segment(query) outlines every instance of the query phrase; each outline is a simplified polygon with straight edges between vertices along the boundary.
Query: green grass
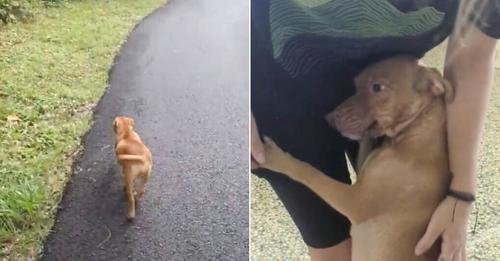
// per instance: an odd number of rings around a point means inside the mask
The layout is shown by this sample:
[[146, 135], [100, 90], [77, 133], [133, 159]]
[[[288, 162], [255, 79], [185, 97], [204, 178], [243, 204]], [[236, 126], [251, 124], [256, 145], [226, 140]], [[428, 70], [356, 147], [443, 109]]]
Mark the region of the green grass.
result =
[[60, 7], [47, 9], [39, 7], [34, 10], [34, 19], [28, 23], [17, 23], [0, 27], [0, 260], [23, 260], [35, 258], [39, 255], [43, 241], [52, 226], [55, 211], [66, 182], [69, 178], [73, 156], [79, 149], [81, 136], [87, 131], [91, 123], [91, 109], [102, 94], [107, 84], [107, 74], [116, 53], [129, 32], [141, 18], [166, 1], [162, 0], [126, 0], [106, 1], [102, 0], [69, 2]]

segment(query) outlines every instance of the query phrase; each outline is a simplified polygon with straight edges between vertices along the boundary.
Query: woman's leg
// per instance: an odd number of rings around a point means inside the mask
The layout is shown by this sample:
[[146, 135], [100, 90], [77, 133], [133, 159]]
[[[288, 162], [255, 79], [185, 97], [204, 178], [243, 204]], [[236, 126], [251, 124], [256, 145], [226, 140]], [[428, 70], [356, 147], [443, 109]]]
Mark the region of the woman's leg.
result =
[[[348, 95], [332, 87], [343, 85], [335, 84], [323, 74], [313, 74], [302, 77], [293, 78], [284, 71], [278, 63], [274, 60], [269, 36], [268, 1], [253, 1], [252, 5], [251, 70], [251, 101], [252, 111], [261, 134], [269, 136], [284, 149], [300, 159], [309, 163], [323, 172], [342, 182], [350, 183], [344, 152], [349, 143], [336, 131], [329, 127], [324, 117], [328, 111], [332, 109]], [[305, 243], [310, 246], [312, 260], [318, 260], [322, 257], [329, 257], [329, 260], [348, 260], [349, 250], [348, 242], [350, 225], [349, 221], [305, 186], [292, 180], [281, 174], [261, 169], [253, 172], [260, 177], [265, 178], [270, 184], [288, 211], [299, 230]]]
[[[267, 180], [287, 210], [298, 229], [304, 241], [311, 249], [310, 253], [313, 260], [328, 254], [334, 260], [345, 260], [349, 247], [343, 242], [349, 238], [350, 222], [309, 189], [303, 185], [292, 180], [282, 174], [260, 169], [253, 173]], [[341, 143], [337, 143], [339, 150], [335, 149], [336, 144], [328, 141], [329, 139], [319, 133], [312, 139], [306, 133], [313, 129], [314, 124], [306, 123], [302, 130], [309, 129], [301, 135], [297, 135], [293, 138], [286, 135], [282, 136], [274, 129], [297, 129], [297, 125], [289, 128], [283, 124], [276, 124], [281, 127], [273, 128], [262, 122], [262, 132], [269, 136], [299, 158], [304, 160], [326, 173], [330, 174], [332, 178], [348, 183], [349, 179]], [[325, 141], [326, 146], [321, 144], [322, 137]]]
[[[252, 74], [252, 111], [261, 134], [270, 137], [286, 151], [301, 160], [307, 162], [331, 177], [345, 183], [350, 183], [344, 151], [349, 147], [349, 143], [335, 130], [328, 126], [322, 111], [318, 111], [316, 107], [304, 101], [300, 93], [296, 92], [283, 90], [283, 88], [293, 88], [293, 85], [303, 86], [304, 82], [279, 77], [279, 72], [267, 71], [272, 76], [264, 80]], [[262, 169], [253, 172], [268, 181], [289, 213], [300, 232], [305, 243], [312, 248], [325, 250], [312, 251], [313, 258], [323, 253], [331, 255], [332, 260], [345, 260], [347, 248], [341, 245], [337, 248], [327, 249], [337, 245], [349, 238], [350, 223], [346, 218], [336, 211], [309, 189], [303, 185], [292, 180], [282, 174]], [[269, 64], [263, 64], [260, 69], [253, 69], [252, 72], [269, 69]], [[259, 88], [253, 84], [260, 84]]]
[[318, 248], [308, 247], [310, 257], [312, 261], [351, 261], [351, 239], [349, 238], [334, 246], [326, 248]]

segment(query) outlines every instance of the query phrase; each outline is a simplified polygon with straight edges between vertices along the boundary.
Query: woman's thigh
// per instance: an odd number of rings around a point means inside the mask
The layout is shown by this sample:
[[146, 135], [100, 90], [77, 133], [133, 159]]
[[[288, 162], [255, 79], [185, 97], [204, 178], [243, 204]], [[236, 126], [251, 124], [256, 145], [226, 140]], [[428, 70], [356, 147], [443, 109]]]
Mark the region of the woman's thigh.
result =
[[[252, 6], [252, 34], [251, 59], [252, 63], [251, 88], [251, 100], [252, 112], [255, 117], [258, 128], [262, 135], [268, 136], [275, 140], [282, 148], [301, 160], [309, 163], [331, 177], [342, 182], [349, 183], [350, 181], [344, 153], [352, 145], [334, 129], [329, 126], [324, 118], [325, 114], [336, 106], [347, 95], [345, 90], [335, 90], [335, 86], [341, 87], [341, 84], [332, 84], [331, 79], [320, 74], [314, 74], [294, 78], [287, 74], [274, 60], [270, 47], [268, 18], [267, 1], [256, 1]], [[259, 176], [266, 179], [271, 185], [286, 208], [297, 226], [306, 244], [314, 248], [325, 248], [333, 246], [348, 238], [350, 225], [347, 219], [332, 208], [306, 187], [280, 174], [261, 169], [254, 172]]]
[[[281, 82], [278, 78], [272, 85], [261, 80], [252, 82], [261, 86], [252, 87], [252, 112], [255, 117], [257, 125], [261, 135], [269, 136], [283, 149], [299, 159], [310, 164], [336, 180], [350, 184], [350, 180], [344, 152], [352, 145], [334, 129], [329, 126], [324, 118], [324, 111], [319, 110], [298, 94], [279, 90], [286, 86], [276, 86], [281, 84], [288, 85], [296, 83], [285, 79]], [[336, 211], [309, 189], [303, 185], [292, 180], [281, 174], [261, 169], [254, 172], [260, 177], [265, 178], [270, 184], [288, 211], [299, 230], [306, 244], [315, 248], [324, 248], [334, 246], [349, 237], [350, 224], [346, 218]]]
[[334, 246], [326, 248], [319, 248], [321, 249], [309, 247], [309, 254], [312, 261], [333, 261], [331, 260], [340, 261], [351, 261], [351, 250], [352, 246], [351, 243], [351, 239], [349, 238]]
[[[316, 122], [312, 119], [295, 122], [291, 120], [283, 121], [275, 120], [262, 115], [258, 108], [255, 115], [259, 128], [263, 134], [271, 137], [282, 147], [296, 157], [309, 163], [335, 179], [345, 183], [350, 183], [344, 152], [346, 142], [338, 136], [338, 140], [333, 139], [335, 131], [322, 124], [318, 116]], [[305, 186], [290, 179], [284, 175], [261, 169], [254, 172], [260, 177], [268, 181], [291, 216], [307, 245], [314, 248], [325, 248], [333, 246], [343, 241], [349, 237], [350, 223], [345, 217], [336, 211], [314, 193]]]

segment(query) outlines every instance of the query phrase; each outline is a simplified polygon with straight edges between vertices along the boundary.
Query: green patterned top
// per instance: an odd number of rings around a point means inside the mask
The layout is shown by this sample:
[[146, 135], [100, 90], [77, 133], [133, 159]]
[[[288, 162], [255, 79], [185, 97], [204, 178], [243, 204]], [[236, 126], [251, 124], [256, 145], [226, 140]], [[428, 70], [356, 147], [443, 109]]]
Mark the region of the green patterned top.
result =
[[[370, 47], [373, 41], [379, 42], [383, 38], [411, 38], [438, 29], [445, 19], [445, 13], [431, 6], [424, 6], [415, 10], [406, 12], [401, 11], [388, 0], [270, 0], [269, 9], [269, 22], [273, 52], [274, 57], [293, 75], [306, 71], [316, 63], [320, 61], [323, 55], [313, 53], [315, 47], [296, 40], [297, 38], [310, 39], [326, 39], [323, 43], [321, 48], [342, 48], [347, 52], [352, 52], [356, 53], [356, 49]], [[349, 40], [354, 44], [338, 46], [338, 40], [344, 41]], [[337, 50], [330, 53], [339, 52]]]

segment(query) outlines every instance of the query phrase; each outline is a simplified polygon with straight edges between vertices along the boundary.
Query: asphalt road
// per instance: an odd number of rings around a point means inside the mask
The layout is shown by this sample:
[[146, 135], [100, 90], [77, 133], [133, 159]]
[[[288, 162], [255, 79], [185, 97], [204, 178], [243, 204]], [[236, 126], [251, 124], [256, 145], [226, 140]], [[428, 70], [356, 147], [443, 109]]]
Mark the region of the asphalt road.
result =
[[[110, 73], [110, 86], [96, 107], [94, 125], [84, 138], [84, 151], [75, 164], [72, 178], [66, 189], [57, 217], [56, 224], [45, 245], [43, 260], [248, 260], [248, 71], [248, 1], [198, 0], [173, 0], [146, 18], [135, 28], [122, 48]], [[115, 162], [113, 151], [114, 136], [112, 130], [112, 119], [118, 115], [127, 115], [136, 119], [136, 129], [153, 153], [154, 166], [144, 199], [139, 204], [136, 221], [131, 223], [126, 222], [126, 202], [123, 196], [120, 171]]]

